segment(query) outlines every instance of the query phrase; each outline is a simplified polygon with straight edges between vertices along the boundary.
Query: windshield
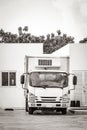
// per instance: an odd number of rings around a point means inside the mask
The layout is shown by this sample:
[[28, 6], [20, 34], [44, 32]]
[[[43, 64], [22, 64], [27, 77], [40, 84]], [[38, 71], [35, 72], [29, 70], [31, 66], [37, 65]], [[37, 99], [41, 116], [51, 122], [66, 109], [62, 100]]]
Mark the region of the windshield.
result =
[[55, 87], [58, 88], [56, 87], [63, 88], [68, 86], [68, 78], [67, 73], [61, 72], [32, 72], [30, 75], [30, 85], [34, 87]]

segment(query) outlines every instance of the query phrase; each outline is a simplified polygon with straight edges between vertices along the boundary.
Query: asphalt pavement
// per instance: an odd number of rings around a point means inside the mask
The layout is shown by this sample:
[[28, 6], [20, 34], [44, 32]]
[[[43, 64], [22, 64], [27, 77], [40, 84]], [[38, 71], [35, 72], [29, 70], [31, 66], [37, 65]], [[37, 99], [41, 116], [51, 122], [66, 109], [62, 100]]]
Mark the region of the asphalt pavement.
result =
[[83, 111], [83, 112], [78, 111], [74, 113], [73, 113], [69, 111], [68, 112], [66, 115], [62, 115], [61, 113], [51, 112], [46, 112], [44, 113], [40, 111], [36, 111], [33, 115], [30, 115], [23, 110], [14, 110], [8, 111], [8, 110], [6, 111], [2, 109], [0, 109], [0, 130], [86, 130], [87, 128], [87, 111]]

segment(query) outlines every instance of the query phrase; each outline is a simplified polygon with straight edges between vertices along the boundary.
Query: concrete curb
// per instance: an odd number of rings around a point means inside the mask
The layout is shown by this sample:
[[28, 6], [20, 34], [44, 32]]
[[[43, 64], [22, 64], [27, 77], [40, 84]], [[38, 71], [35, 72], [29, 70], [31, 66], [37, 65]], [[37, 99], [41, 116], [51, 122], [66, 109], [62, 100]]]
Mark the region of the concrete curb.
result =
[[68, 113], [75, 114], [87, 114], [87, 107], [69, 107], [68, 109]]

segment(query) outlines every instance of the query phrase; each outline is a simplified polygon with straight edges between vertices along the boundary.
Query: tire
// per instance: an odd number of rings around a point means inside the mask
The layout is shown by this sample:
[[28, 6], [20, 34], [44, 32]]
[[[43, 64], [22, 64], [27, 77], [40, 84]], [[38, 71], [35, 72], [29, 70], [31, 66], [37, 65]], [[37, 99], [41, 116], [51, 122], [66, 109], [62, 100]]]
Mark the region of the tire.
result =
[[29, 112], [28, 110], [29, 114], [33, 114], [34, 111], [33, 108], [29, 108]]
[[27, 113], [29, 109], [28, 104], [28, 97], [26, 97], [25, 105], [25, 109]]
[[65, 107], [63, 110], [62, 108], [62, 113], [63, 115], [67, 114], [67, 109]]
[[56, 112], [59, 112], [61, 110], [57, 109], [56, 108]]

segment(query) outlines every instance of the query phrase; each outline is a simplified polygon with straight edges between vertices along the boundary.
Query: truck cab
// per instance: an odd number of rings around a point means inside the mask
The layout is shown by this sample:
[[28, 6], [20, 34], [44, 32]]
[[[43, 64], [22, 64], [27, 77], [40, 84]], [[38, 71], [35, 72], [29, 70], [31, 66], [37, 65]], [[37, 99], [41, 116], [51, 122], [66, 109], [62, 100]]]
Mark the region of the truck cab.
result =
[[65, 113], [66, 115], [66, 111], [68, 100], [67, 101], [66, 97], [64, 97], [64, 92], [63, 94], [64, 88], [66, 88], [68, 85], [68, 78], [67, 73], [63, 72], [46, 71], [39, 71], [37, 72], [31, 72], [29, 76], [29, 104], [28, 104], [30, 108], [29, 109], [29, 114], [30, 114], [35, 110], [39, 109], [44, 110], [51, 110], [62, 111], [63, 115]]

